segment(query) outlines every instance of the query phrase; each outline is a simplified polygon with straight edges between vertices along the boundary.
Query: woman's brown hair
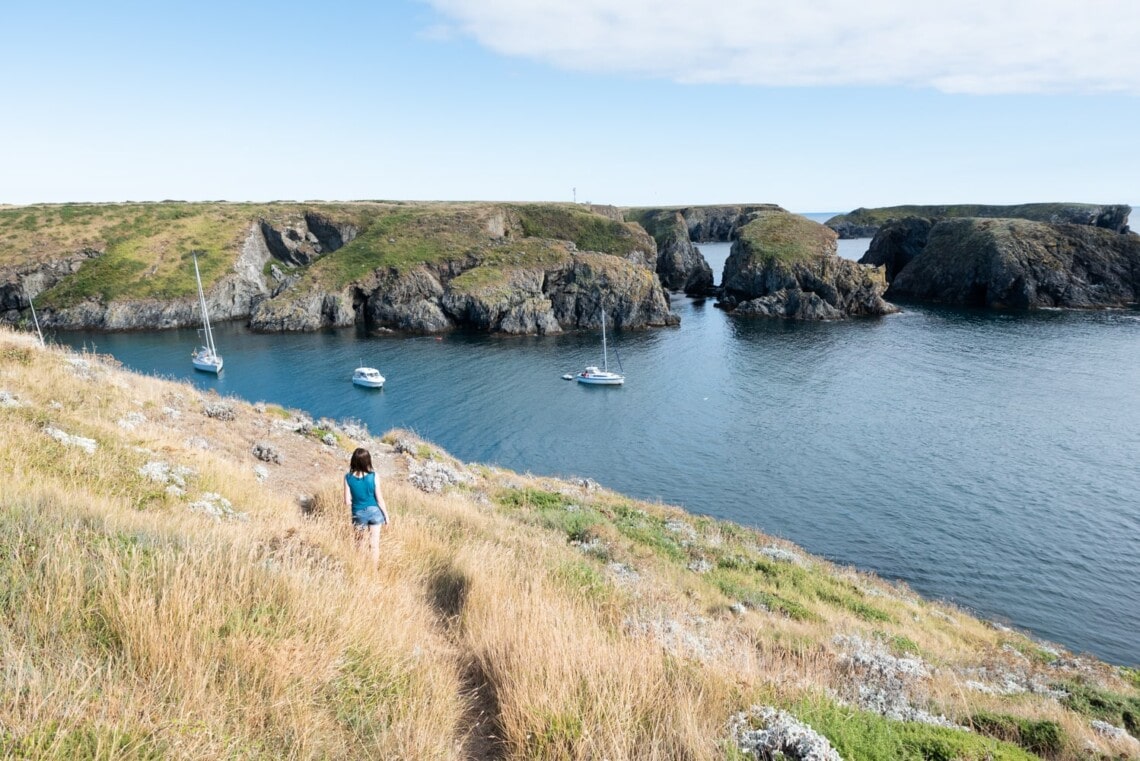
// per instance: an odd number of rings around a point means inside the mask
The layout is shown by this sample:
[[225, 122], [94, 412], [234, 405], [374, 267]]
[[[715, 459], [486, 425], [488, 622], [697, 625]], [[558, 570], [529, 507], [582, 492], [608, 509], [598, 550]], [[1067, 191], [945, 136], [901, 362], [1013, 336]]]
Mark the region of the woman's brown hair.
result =
[[350, 469], [352, 472], [365, 473], [372, 472], [373, 468], [371, 458], [369, 451], [363, 448], [358, 448], [352, 453], [350, 464]]

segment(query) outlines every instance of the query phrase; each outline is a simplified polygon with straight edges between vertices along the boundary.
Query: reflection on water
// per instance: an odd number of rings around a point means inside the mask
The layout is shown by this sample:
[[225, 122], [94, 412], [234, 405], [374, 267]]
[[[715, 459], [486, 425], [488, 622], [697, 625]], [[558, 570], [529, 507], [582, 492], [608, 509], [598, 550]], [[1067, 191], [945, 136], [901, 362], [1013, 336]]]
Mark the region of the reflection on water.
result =
[[[1140, 664], [1140, 559], [1140, 350], [1140, 315], [1133, 312], [1001, 314], [963, 310], [913, 309], [882, 319], [816, 324], [734, 318], [706, 302], [673, 296], [681, 327], [647, 331], [615, 331], [611, 345], [628, 379], [624, 388], [593, 388], [560, 379], [601, 359], [600, 334], [587, 332], [548, 337], [506, 337], [457, 332], [443, 337], [370, 337], [352, 329], [297, 335], [256, 335], [233, 324], [218, 326], [216, 338], [227, 367], [219, 378], [190, 370], [195, 331], [61, 336], [114, 355], [133, 369], [181, 379], [254, 401], [269, 400], [325, 417], [359, 419], [377, 433], [396, 426], [410, 428], [462, 458], [538, 473], [589, 476], [619, 491], [760, 527], [822, 555], [908, 581], [921, 593], [950, 599], [1117, 662]], [[381, 392], [351, 385], [352, 369], [361, 364], [376, 367], [389, 379]]]

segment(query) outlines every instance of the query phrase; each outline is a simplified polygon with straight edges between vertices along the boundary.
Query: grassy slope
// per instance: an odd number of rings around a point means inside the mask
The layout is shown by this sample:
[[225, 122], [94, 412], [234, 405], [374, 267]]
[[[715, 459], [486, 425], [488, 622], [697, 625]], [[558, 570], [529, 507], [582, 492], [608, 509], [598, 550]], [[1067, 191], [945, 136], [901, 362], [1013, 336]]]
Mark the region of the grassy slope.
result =
[[750, 248], [752, 255], [758, 262], [777, 261], [789, 264], [796, 262], [818, 262], [822, 252], [834, 252], [835, 233], [827, 227], [799, 215], [780, 210], [760, 212], [755, 219], [740, 229], [739, 236]]
[[[458, 463], [428, 443], [412, 441], [413, 465], [364, 433], [326, 422], [294, 432], [282, 427], [294, 414], [206, 395], [180, 384], [128, 374], [94, 357], [38, 348], [24, 335], [0, 333], [0, 653], [0, 757], [71, 758], [456, 758], [723, 758], [737, 755], [724, 737], [728, 716], [757, 702], [785, 706], [826, 734], [847, 759], [1026, 759], [1025, 751], [978, 734], [893, 721], [835, 702], [852, 682], [833, 638], [854, 635], [931, 664], [925, 706], [965, 723], [980, 713], [1051, 723], [1060, 739], [1048, 748], [1057, 759], [1083, 758], [1084, 743], [1114, 750], [1088, 728], [1091, 715], [1119, 724], [1138, 694], [1134, 674], [1086, 662], [1068, 707], [1041, 695], [989, 696], [963, 687], [965, 669], [1007, 670], [1054, 683], [1061, 673], [1039, 644], [851, 569], [832, 566], [751, 529], [559, 481]], [[368, 568], [351, 547], [340, 502], [339, 474], [350, 450], [359, 442], [400, 473], [431, 460], [465, 471], [473, 480], [445, 495], [423, 494], [398, 475], [383, 481], [395, 518], [379, 568]], [[265, 441], [286, 454], [262, 485], [252, 478], [254, 441]], [[152, 462], [183, 467], [181, 495], [139, 471]], [[221, 494], [246, 520], [214, 520], [191, 507]], [[91, 456], [46, 434], [50, 427], [97, 442]], [[299, 489], [317, 493], [313, 515], [303, 517], [292, 499]], [[218, 403], [233, 409], [233, 421], [206, 416], [202, 410]], [[1021, 726], [987, 720], [977, 726]], [[792, 552], [803, 564], [778, 558]]]
[[1073, 203], [1037, 203], [1031, 204], [1000, 206], [972, 204], [946, 205], [942, 206], [930, 205], [907, 205], [872, 208], [860, 208], [846, 214], [837, 215], [826, 222], [830, 225], [845, 222], [858, 225], [881, 225], [890, 219], [899, 219], [910, 216], [946, 218], [969, 217], [1016, 218], [1048, 222], [1052, 216], [1065, 210], [1096, 208], [1095, 204]]
[[[306, 273], [302, 284], [335, 290], [379, 268], [405, 269], [419, 265], [474, 258], [490, 268], [548, 265], [566, 259], [566, 250], [550, 246], [548, 240], [571, 240], [579, 249], [625, 256], [639, 243], [627, 226], [570, 204], [401, 203], [291, 203], [247, 204], [166, 202], [154, 204], [71, 204], [0, 208], [0, 268], [66, 257], [86, 247], [106, 252], [39, 298], [44, 307], [67, 306], [91, 297], [105, 301], [152, 298], [163, 299], [193, 296], [195, 288], [190, 252], [198, 251], [206, 288], [229, 272], [252, 225], [261, 218], [277, 226], [297, 225], [307, 209], [337, 222], [354, 224], [360, 231], [358, 237], [339, 250], [318, 260]], [[491, 240], [486, 221], [494, 215], [509, 216], [523, 233], [507, 241]]]

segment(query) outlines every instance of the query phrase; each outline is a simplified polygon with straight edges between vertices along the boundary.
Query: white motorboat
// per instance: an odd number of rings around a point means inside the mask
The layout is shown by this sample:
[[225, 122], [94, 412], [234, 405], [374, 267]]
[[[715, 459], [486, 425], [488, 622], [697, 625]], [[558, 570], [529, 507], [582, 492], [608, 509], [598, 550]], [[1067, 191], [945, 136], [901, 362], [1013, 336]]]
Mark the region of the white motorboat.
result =
[[386, 379], [381, 375], [377, 369], [366, 367], [358, 367], [354, 372], [352, 378], [352, 382], [356, 385], [369, 388], [382, 388]]
[[197, 283], [200, 310], [202, 314], [203, 328], [205, 339], [205, 345], [196, 349], [191, 355], [194, 368], [205, 372], [220, 373], [223, 366], [223, 359], [217, 352], [215, 347], [198, 266], [197, 258], [195, 254], [194, 259], [195, 272]]
[[595, 385], [623, 385], [625, 379], [624, 375], [617, 373], [608, 370], [608, 353], [606, 337], [606, 316], [603, 311], [602, 322], [603, 354], [603, 367], [588, 366], [574, 377], [580, 383]]

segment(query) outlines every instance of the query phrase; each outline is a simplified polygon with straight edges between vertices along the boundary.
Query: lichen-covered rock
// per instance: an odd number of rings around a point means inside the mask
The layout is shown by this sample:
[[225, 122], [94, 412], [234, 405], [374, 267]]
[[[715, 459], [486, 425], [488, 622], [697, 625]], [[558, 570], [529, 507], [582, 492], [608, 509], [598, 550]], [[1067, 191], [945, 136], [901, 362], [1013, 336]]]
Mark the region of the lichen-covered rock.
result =
[[444, 311], [440, 303], [445, 290], [437, 275], [423, 266], [403, 272], [394, 269], [381, 273], [364, 303], [363, 312], [366, 324], [370, 326], [384, 326], [406, 331], [428, 333], [444, 331], [453, 328], [454, 324]]
[[261, 332], [309, 332], [328, 327], [346, 327], [354, 324], [356, 315], [350, 295], [344, 292], [327, 293], [316, 290], [297, 292], [291, 291], [284, 297], [264, 300], [258, 303], [250, 316], [250, 329]]
[[543, 290], [547, 275], [543, 269], [513, 269], [477, 267], [452, 280], [441, 299], [441, 304], [445, 312], [456, 321], [487, 331], [517, 334], [553, 334], [563, 332], [555, 316], [549, 296]]
[[265, 442], [255, 442], [251, 450], [254, 457], [264, 462], [271, 462], [277, 464], [283, 463], [283, 457], [279, 451]]
[[764, 210], [740, 230], [726, 263], [721, 306], [738, 314], [808, 320], [832, 320], [855, 316], [887, 315], [898, 310], [882, 298], [886, 283], [881, 269], [863, 266], [838, 257], [835, 232], [804, 217], [779, 210]]
[[886, 296], [892, 299], [997, 308], [1030, 309], [1044, 307], [1087, 308], [1126, 307], [1140, 300], [1140, 236], [1084, 225], [1054, 225], [1015, 219], [958, 219], [941, 221], [931, 229], [925, 248], [892, 281]]
[[611, 327], [637, 328], [678, 324], [679, 318], [669, 308], [668, 298], [652, 271], [612, 257], [589, 253], [576, 254], [569, 266], [548, 274], [547, 289], [555, 317], [560, 325], [581, 328], [601, 328], [603, 317]]
[[794, 761], [843, 761], [842, 757], [825, 737], [787, 712], [768, 706], [754, 706], [747, 712], [738, 714], [730, 720], [730, 735], [740, 750], [756, 758], [765, 760], [785, 758]]
[[236, 420], [236, 415], [232, 407], [228, 404], [216, 403], [206, 405], [203, 411], [206, 416], [225, 422]]

